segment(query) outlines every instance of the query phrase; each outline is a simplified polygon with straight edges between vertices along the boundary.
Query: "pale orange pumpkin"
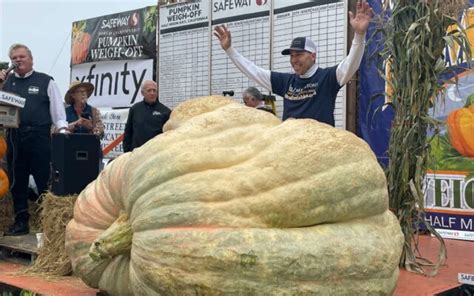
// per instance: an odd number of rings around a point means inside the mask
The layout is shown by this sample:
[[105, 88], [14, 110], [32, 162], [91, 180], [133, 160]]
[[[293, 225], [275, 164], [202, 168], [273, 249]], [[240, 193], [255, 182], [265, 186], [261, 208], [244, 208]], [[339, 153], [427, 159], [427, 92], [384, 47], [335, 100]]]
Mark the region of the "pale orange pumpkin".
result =
[[78, 197], [74, 210], [74, 219], [67, 225], [66, 246], [75, 273], [89, 285], [116, 295], [384, 295], [393, 292], [398, 275], [398, 265], [403, 243], [403, 236], [396, 218], [388, 209], [388, 195], [385, 175], [367, 144], [353, 134], [313, 120], [288, 120], [283, 123], [272, 114], [243, 106], [223, 97], [208, 97], [185, 102], [174, 110], [164, 132], [130, 153], [123, 154], [111, 163]]

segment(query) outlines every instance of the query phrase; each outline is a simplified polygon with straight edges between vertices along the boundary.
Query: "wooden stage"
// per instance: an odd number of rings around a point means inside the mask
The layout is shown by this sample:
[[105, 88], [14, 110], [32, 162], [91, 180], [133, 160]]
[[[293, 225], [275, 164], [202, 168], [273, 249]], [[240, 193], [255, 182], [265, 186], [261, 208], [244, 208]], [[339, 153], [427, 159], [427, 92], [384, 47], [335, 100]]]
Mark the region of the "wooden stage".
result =
[[[437, 275], [433, 277], [428, 277], [411, 273], [401, 269], [396, 289], [393, 295], [400, 296], [435, 295], [444, 291], [460, 286], [458, 282], [458, 273], [465, 273], [474, 274], [474, 241], [462, 241], [460, 240], [444, 239], [447, 249], [447, 263], [439, 269]], [[434, 238], [424, 235], [420, 237], [420, 250], [422, 255], [434, 262], [438, 253], [439, 247], [439, 242]]]
[[[394, 295], [399, 296], [435, 295], [444, 291], [460, 286], [458, 282], [458, 273], [467, 273], [474, 274], [474, 242], [451, 240], [445, 240], [448, 252], [447, 264], [439, 269], [438, 274], [434, 277], [429, 277], [418, 275], [402, 270], [401, 271], [397, 286]], [[48, 278], [43, 276], [31, 276], [14, 274], [18, 271], [25, 265], [12, 262], [11, 258], [2, 258], [0, 261], [0, 283], [3, 283], [35, 292], [44, 295], [96, 295], [98, 290], [87, 287], [79, 278], [69, 276], [65, 277]], [[439, 247], [437, 240], [428, 236], [422, 236], [420, 239], [421, 251], [423, 255], [432, 260], [434, 259]], [[24, 245], [20, 248], [16, 247], [15, 252], [21, 252], [22, 248], [31, 255], [34, 256], [35, 250], [35, 245], [26, 246]], [[28, 239], [30, 245], [37, 242], [31, 238], [35, 235], [31, 233], [30, 237], [26, 236], [22, 236], [26, 242]], [[5, 241], [5, 237], [0, 237], [0, 249], [4, 249]], [[12, 238], [8, 236], [7, 241], [20, 239], [20, 237]]]

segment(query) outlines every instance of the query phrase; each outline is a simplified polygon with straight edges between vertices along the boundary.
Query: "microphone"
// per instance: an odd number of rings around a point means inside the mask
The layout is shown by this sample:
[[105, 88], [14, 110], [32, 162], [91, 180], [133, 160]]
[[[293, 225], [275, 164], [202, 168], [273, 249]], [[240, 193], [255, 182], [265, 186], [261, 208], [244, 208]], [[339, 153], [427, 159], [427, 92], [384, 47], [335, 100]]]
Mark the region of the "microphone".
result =
[[8, 73], [15, 69], [17, 66], [16, 64], [12, 62], [12, 63], [6, 70], [6, 75], [8, 75]]
[[223, 91], [222, 94], [224, 96], [234, 96], [234, 91], [232, 90], [228, 91]]
[[[10, 72], [16, 68], [17, 66], [16, 64], [12, 62], [12, 63], [5, 71], [5, 80], [8, 75], [9, 73]], [[0, 81], [3, 81], [1, 78]]]

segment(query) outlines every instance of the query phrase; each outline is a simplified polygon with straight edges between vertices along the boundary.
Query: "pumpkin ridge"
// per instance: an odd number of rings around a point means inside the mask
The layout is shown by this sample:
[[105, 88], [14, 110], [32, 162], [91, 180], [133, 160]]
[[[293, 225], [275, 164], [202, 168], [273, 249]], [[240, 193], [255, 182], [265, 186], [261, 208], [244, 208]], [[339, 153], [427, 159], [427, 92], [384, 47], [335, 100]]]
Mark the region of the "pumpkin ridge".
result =
[[[217, 199], [211, 200], [198, 200], [194, 199], [190, 202], [189, 197], [184, 197], [180, 200], [174, 195], [167, 198], [175, 205], [180, 205], [184, 204], [207, 207], [211, 206], [238, 217], [245, 218], [242, 214], [242, 208], [238, 205], [252, 203], [251, 198], [260, 202], [259, 208], [264, 204], [262, 197], [267, 196], [268, 204], [285, 204], [284, 200], [277, 203], [273, 202], [277, 199], [275, 193], [284, 187], [301, 185], [301, 188], [305, 186], [305, 182], [313, 183], [319, 179], [318, 184], [331, 184], [331, 176], [337, 173], [341, 175], [341, 179], [350, 179], [353, 174], [351, 172], [362, 167], [361, 160], [351, 163], [347, 163], [343, 165], [352, 169], [346, 170], [346, 173], [339, 173], [340, 167], [339, 165], [334, 166], [325, 171], [318, 174], [316, 180], [311, 180], [315, 177], [311, 174], [300, 178], [288, 179], [295, 176], [284, 176], [276, 175], [275, 178], [285, 181], [279, 184], [274, 184], [270, 187], [270, 191], [266, 192], [264, 188], [258, 187], [250, 195], [234, 195], [222, 200]], [[385, 178], [382, 173], [376, 175], [364, 173], [359, 184], [353, 184], [348, 187], [336, 188], [340, 193], [336, 195], [342, 197], [338, 202], [338, 207], [342, 206], [348, 208], [348, 204], [360, 209], [356, 213], [348, 209], [349, 215], [336, 211], [333, 212], [326, 207], [335, 202], [327, 198], [319, 201], [322, 205], [320, 206], [321, 210], [314, 208], [308, 208], [307, 211], [315, 211], [319, 213], [318, 217], [326, 217], [327, 215], [338, 216], [338, 220], [332, 218], [315, 222], [308, 222], [300, 225], [304, 226], [320, 224], [329, 221], [338, 221], [355, 218], [353, 215], [358, 215], [377, 214], [388, 208], [387, 194], [382, 200], [377, 198], [369, 199], [360, 197], [366, 197], [366, 186], [373, 184], [379, 188], [384, 188], [377, 192], [382, 193], [386, 186]], [[156, 194], [161, 195], [160, 192], [167, 192], [167, 187], [175, 188], [181, 184], [195, 184], [196, 180], [186, 180], [179, 177], [173, 179], [172, 184], [160, 184], [146, 194], [142, 195], [136, 202], [134, 209], [131, 214], [131, 219], [133, 222], [137, 214], [147, 208], [161, 208], [165, 206], [162, 202], [162, 197], [158, 198], [152, 198]], [[249, 209], [246, 216], [251, 215], [255, 217], [260, 217], [260, 220], [265, 219], [266, 214]], [[282, 215], [276, 215], [280, 217], [282, 221], [293, 221], [293, 219], [287, 219], [283, 213]], [[265, 222], [262, 223], [269, 226], [275, 226], [275, 223]], [[333, 199], [336, 192], [326, 194]], [[358, 195], [350, 194], [357, 189]], [[277, 211], [278, 212], [286, 212], [287, 208]], [[232, 211], [233, 209], [241, 211], [237, 214]], [[329, 214], [323, 214], [324, 209], [327, 209]], [[372, 200], [372, 203], [367, 204], [366, 200]], [[183, 221], [189, 218], [182, 216]], [[256, 197], [255, 193], [256, 191], [260, 192]], [[297, 228], [300, 224], [291, 226]], [[216, 172], [215, 178], [220, 174]], [[196, 185], [192, 186], [196, 191]], [[244, 191], [239, 188], [238, 192]], [[246, 170], [245, 166], [242, 170]], [[368, 168], [367, 171], [372, 172]], [[214, 179], [211, 175], [210, 179]], [[180, 223], [175, 221], [173, 223]]]
[[[387, 231], [386, 225], [395, 225], [396, 219], [388, 210], [382, 214], [362, 219], [301, 229], [272, 229], [268, 230], [256, 229], [230, 229], [231, 233], [239, 233], [245, 240], [238, 239], [227, 242], [227, 237], [233, 237], [225, 232], [216, 232], [210, 237], [201, 235], [201, 231], [165, 231], [160, 235], [152, 236], [148, 233], [138, 233], [136, 248], [132, 249], [132, 261], [137, 262], [141, 261], [148, 262], [147, 257], [160, 258], [159, 262], [149, 262], [146, 273], [155, 277], [159, 285], [161, 278], [167, 279], [167, 272], [175, 272], [175, 276], [186, 271], [202, 272], [200, 279], [205, 281], [210, 280], [217, 275], [213, 281], [221, 282], [223, 287], [234, 281], [238, 271], [240, 281], [246, 275], [241, 272], [248, 270], [246, 279], [252, 282], [266, 282], [271, 286], [272, 278], [267, 277], [265, 272], [258, 273], [254, 268], [274, 268], [278, 265], [276, 272], [290, 282], [308, 279], [308, 283], [334, 282], [340, 282], [342, 277], [322, 272], [327, 266], [338, 266], [344, 275], [343, 278], [355, 275], [362, 280], [367, 280], [368, 274], [373, 274], [376, 282], [382, 287], [388, 285], [394, 285], [393, 277], [398, 274], [398, 270], [379, 269], [383, 264], [397, 264], [401, 243], [401, 232], [394, 230]], [[292, 239], [291, 233], [295, 233], [310, 240], [303, 247], [271, 240], [268, 244], [267, 240], [275, 235], [284, 239]], [[244, 267], [240, 265], [240, 254], [248, 254], [250, 250], [258, 250], [256, 265]], [[386, 244], [390, 245], [389, 241], [397, 241], [397, 247], [389, 253], [384, 255], [385, 262], [371, 261], [380, 257], [384, 252], [381, 247]], [[353, 267], [344, 269], [345, 264], [350, 264], [347, 260], [359, 253], [365, 256], [369, 254], [371, 259], [364, 258]], [[291, 257], [277, 262], [270, 258], [279, 258], [275, 251], [279, 250], [288, 254], [285, 250], [291, 246]], [[334, 254], [329, 256], [339, 256], [338, 248], [349, 252], [343, 252], [340, 261], [331, 261], [324, 250], [334, 250]], [[323, 241], [330, 237], [339, 239], [326, 246], [315, 243], [312, 239], [317, 239]], [[352, 250], [360, 245], [356, 242], [366, 240], [372, 242], [361, 249]], [[305, 268], [291, 268], [295, 260], [300, 264], [304, 263]], [[310, 250], [313, 258], [309, 262], [310, 257], [304, 255], [306, 248]], [[259, 249], [257, 244], [266, 244], [266, 253]], [[346, 231], [347, 227], [354, 229], [354, 233]], [[366, 227], [371, 227], [371, 232], [367, 234]], [[280, 288], [281, 283], [277, 284], [272, 289]], [[320, 279], [320, 281], [309, 281], [309, 279]], [[159, 286], [152, 286], [156, 292]], [[193, 280], [186, 276], [183, 280]], [[296, 269], [301, 271], [293, 274]], [[260, 262], [258, 258], [266, 259]], [[175, 257], [181, 258], [176, 262]], [[232, 249], [234, 255], [229, 254]], [[227, 255], [220, 255], [220, 251]], [[376, 278], [383, 278], [379, 282]]]
[[[207, 161], [205, 161], [197, 164], [193, 164], [193, 166], [204, 167], [206, 168], [204, 169], [182, 168], [186, 172], [179, 174], [180, 172], [175, 170], [174, 172], [167, 171], [168, 180], [172, 179], [176, 179], [184, 177], [189, 174], [193, 174], [213, 170], [220, 170], [229, 168], [234, 167], [236, 162], [230, 163], [226, 163], [219, 166], [213, 166]], [[267, 149], [256, 149], [260, 151], [253, 155], [248, 155], [248, 157], [243, 157], [235, 161], [240, 161], [239, 165], [243, 165], [247, 163], [245, 162], [251, 161], [256, 158], [261, 154], [265, 154]], [[152, 182], [152, 187], [159, 186], [167, 182], [167, 180], [161, 180], [155, 178]], [[140, 186], [136, 186], [135, 192], [130, 194], [133, 195], [138, 196], [138, 198], [144, 198], [141, 189], [140, 191]], [[155, 167], [148, 171], [149, 175], [154, 175], [151, 170], [159, 171], [164, 169], [162, 168]], [[146, 179], [144, 175], [147, 173], [142, 173], [138, 172], [136, 179]], [[160, 157], [158, 156], [150, 160], [150, 162], [157, 162], [156, 158]], [[264, 147], [270, 149], [272, 149], [272, 145]], [[277, 146], [281, 143], [277, 142], [278, 143], [273, 144]], [[180, 163], [180, 161], [175, 161], [176, 163]], [[147, 185], [151, 185], [148, 182]], [[268, 137], [271, 138], [272, 136]]]

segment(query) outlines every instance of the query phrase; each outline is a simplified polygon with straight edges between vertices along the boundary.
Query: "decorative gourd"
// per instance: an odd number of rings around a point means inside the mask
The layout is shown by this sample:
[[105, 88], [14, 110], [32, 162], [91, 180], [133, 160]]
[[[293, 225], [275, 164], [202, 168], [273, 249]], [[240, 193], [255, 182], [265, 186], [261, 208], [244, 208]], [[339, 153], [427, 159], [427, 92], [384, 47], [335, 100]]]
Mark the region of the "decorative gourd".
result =
[[3, 169], [0, 169], [0, 199], [4, 197], [9, 191], [9, 181], [8, 177], [6, 173]]
[[352, 134], [312, 120], [288, 120], [283, 123], [272, 114], [243, 106], [223, 97], [205, 97], [184, 102], [174, 110], [164, 132], [141, 147], [114, 160], [79, 196], [74, 209], [74, 218], [67, 226], [66, 247], [75, 272], [89, 285], [117, 295], [223, 295], [227, 294], [280, 295], [309, 294], [330, 295], [391, 294], [396, 283], [403, 238], [397, 219], [389, 210], [385, 175], [367, 144]]
[[5, 138], [2, 136], [0, 136], [0, 159], [3, 159], [6, 154], [7, 150], [7, 144]]
[[[8, 177], [6, 173], [3, 169], [0, 168], [0, 198], [4, 197], [9, 191], [9, 181]], [[0, 159], [3, 159], [6, 154], [7, 150], [7, 144], [4, 137], [0, 135]]]
[[447, 120], [450, 142], [453, 147], [462, 155], [466, 157], [474, 157], [474, 104], [471, 104], [470, 106], [452, 111], [448, 116]]

